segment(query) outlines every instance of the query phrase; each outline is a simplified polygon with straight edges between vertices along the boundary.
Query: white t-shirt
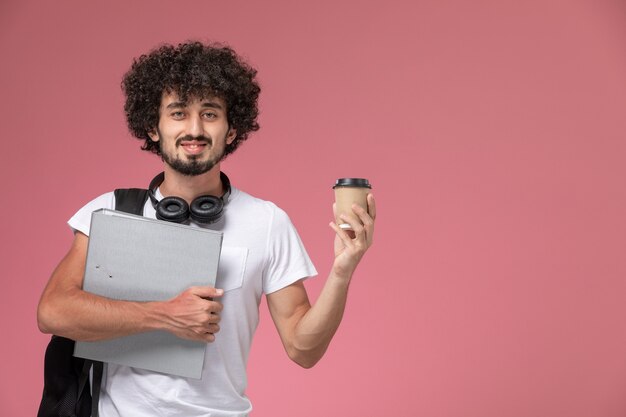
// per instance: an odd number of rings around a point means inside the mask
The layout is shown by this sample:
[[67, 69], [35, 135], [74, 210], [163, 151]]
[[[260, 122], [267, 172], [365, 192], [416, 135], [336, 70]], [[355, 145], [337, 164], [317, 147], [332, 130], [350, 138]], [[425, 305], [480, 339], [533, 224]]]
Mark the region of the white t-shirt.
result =
[[[255, 198], [233, 187], [229, 200], [219, 221], [209, 225], [191, 224], [197, 227], [206, 227], [224, 233], [216, 286], [226, 291], [220, 299], [224, 307], [221, 313], [220, 330], [214, 342], [207, 345], [204, 367], [201, 380], [173, 376], [112, 364], [105, 367], [99, 406], [101, 417], [207, 416], [245, 416], [252, 410], [251, 403], [244, 393], [247, 385], [246, 367], [252, 338], [258, 324], [261, 296], [281, 289], [299, 280], [316, 275], [316, 271], [295, 229], [285, 212], [272, 203]], [[99, 196], [79, 210], [68, 222], [71, 228], [89, 236], [91, 213], [99, 208], [115, 208], [115, 198], [112, 192]], [[155, 218], [155, 211], [148, 199], [144, 208], [143, 216]], [[159, 201], [162, 197], [157, 189], [156, 196]]]

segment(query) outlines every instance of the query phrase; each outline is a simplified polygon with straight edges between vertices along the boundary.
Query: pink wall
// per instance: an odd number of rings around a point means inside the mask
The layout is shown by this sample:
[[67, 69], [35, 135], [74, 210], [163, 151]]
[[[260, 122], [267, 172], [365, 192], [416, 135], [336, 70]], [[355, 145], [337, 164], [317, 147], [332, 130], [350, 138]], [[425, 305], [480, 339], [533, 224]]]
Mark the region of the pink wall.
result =
[[41, 396], [43, 351], [49, 338], [36, 329], [35, 310], [43, 285], [72, 240], [64, 221], [88, 199], [118, 186], [144, 186], [159, 167], [159, 160], [138, 150], [139, 145], [125, 130], [119, 81], [134, 57], [159, 43], [196, 38], [227, 41], [258, 67], [263, 88], [261, 130], [224, 164], [233, 181], [243, 189], [276, 202], [290, 213], [322, 275], [307, 285], [314, 299], [331, 264], [331, 185], [338, 176], [366, 176], [373, 182], [380, 207], [376, 243], [353, 282], [345, 321], [323, 362], [308, 372], [288, 362], [265, 308], [250, 362], [250, 390], [256, 416], [427, 416], [431, 417], [624, 416], [626, 412], [626, 260], [623, 254], [626, 243], [626, 142], [626, 5], [618, 0], [466, 1], [269, 1], [107, 2], [2, 0], [0, 7], [2, 174], [2, 262], [4, 273], [0, 302], [3, 339], [0, 349], [0, 416], [33, 416]]

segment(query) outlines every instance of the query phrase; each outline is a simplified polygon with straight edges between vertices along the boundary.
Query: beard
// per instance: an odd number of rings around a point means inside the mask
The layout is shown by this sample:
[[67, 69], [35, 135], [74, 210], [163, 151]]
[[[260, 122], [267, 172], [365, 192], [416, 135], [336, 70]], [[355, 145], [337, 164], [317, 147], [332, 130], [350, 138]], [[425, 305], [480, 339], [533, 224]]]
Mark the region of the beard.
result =
[[[219, 153], [208, 159], [203, 161], [199, 161], [199, 156], [192, 155], [187, 157], [187, 161], [182, 159], [176, 155], [171, 155], [164, 151], [163, 151], [161, 156], [164, 162], [177, 172], [186, 176], [195, 176], [203, 174], [209, 171], [219, 163], [224, 157], [225, 152], [223, 148]], [[176, 140], [176, 147], [178, 147], [182, 141], [188, 141], [195, 140], [207, 143], [207, 146], [212, 146], [213, 142], [212, 139], [204, 136], [194, 137], [186, 136]]]

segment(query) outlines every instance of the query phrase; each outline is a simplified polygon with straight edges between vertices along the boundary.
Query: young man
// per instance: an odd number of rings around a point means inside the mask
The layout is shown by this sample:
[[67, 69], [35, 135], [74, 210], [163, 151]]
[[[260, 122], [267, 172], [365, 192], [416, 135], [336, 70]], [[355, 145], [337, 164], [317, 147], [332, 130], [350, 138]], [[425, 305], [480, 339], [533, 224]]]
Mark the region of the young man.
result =
[[284, 212], [271, 203], [253, 197], [229, 185], [226, 176], [220, 172], [220, 161], [235, 150], [250, 132], [257, 130], [257, 99], [260, 90], [255, 80], [256, 71], [244, 63], [230, 48], [193, 42], [176, 46], [163, 46], [137, 59], [122, 81], [126, 99], [125, 108], [130, 131], [145, 143], [142, 148], [160, 155], [164, 162], [164, 178], [154, 184], [154, 201], [147, 200], [143, 215], [154, 219], [156, 202], [170, 196], [180, 197], [188, 202], [207, 194], [224, 198], [224, 214], [214, 223], [206, 226], [189, 219], [191, 226], [211, 228], [225, 233], [216, 287], [191, 287], [171, 300], [156, 302], [133, 302], [112, 300], [81, 291], [92, 210], [116, 207], [113, 193], [104, 194], [80, 209], [68, 222], [76, 234], [73, 244], [52, 275], [43, 293], [38, 310], [38, 323], [42, 332], [60, 335], [75, 340], [94, 341], [154, 330], [166, 330], [182, 338], [208, 342], [202, 380], [189, 379], [110, 364], [105, 369], [99, 405], [100, 416], [246, 416], [252, 407], [245, 394], [247, 357], [257, 321], [261, 295], [265, 292], [272, 317], [289, 357], [303, 367], [311, 367], [323, 356], [342, 318], [351, 277], [360, 260], [372, 243], [375, 213], [374, 198], [368, 195], [368, 212], [355, 205], [352, 213], [343, 213], [342, 217], [355, 231], [349, 233], [330, 223], [336, 233], [334, 263], [317, 302], [311, 307], [302, 280], [316, 272], [293, 226]]

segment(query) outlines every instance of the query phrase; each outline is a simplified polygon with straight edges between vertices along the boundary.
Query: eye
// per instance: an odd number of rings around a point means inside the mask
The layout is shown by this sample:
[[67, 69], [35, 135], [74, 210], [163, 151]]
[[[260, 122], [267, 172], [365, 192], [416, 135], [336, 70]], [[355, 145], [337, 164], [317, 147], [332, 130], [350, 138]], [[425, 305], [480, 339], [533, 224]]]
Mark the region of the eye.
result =
[[216, 113], [212, 112], [205, 112], [201, 115], [206, 119], [212, 120], [218, 117]]
[[184, 118], [184, 112], [180, 111], [175, 111], [171, 113], [170, 112], [170, 116], [175, 119], [178, 120]]

